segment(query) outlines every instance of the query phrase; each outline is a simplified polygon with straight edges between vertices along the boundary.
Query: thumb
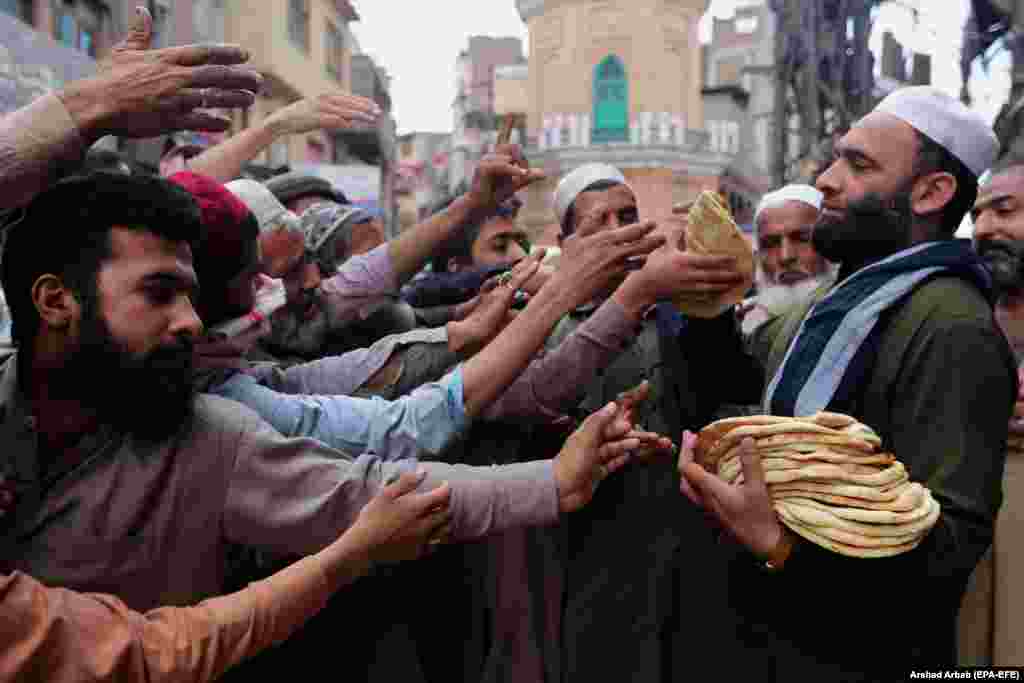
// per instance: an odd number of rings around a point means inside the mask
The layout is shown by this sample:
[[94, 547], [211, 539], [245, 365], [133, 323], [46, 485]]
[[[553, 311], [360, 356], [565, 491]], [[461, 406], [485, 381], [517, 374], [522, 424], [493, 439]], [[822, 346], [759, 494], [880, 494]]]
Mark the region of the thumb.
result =
[[114, 49], [121, 51], [147, 50], [151, 47], [153, 28], [153, 19], [146, 7], [141, 5], [136, 7], [134, 15], [127, 36]]
[[396, 499], [415, 490], [426, 476], [426, 471], [420, 470], [414, 473], [406, 472], [402, 473], [398, 480], [384, 488], [384, 493], [392, 499]]
[[618, 406], [615, 402], [611, 402], [603, 408], [587, 417], [583, 424], [581, 429], [587, 436], [589, 440], [595, 444], [600, 444], [605, 440], [604, 435], [606, 430], [616, 418], [618, 410]]
[[744, 478], [744, 486], [753, 486], [757, 488], [766, 488], [764, 471], [762, 465], [760, 455], [752, 438], [746, 436], [740, 444], [739, 455], [741, 461]]

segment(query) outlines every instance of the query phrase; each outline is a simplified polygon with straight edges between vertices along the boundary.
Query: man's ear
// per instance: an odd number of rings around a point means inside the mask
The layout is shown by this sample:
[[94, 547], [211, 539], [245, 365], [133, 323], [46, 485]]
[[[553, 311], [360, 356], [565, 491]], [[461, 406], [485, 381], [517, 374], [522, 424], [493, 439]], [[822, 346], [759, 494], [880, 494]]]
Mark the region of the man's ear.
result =
[[38, 278], [33, 285], [31, 292], [33, 302], [40, 317], [45, 324], [54, 329], [66, 329], [81, 316], [81, 308], [79, 302], [72, 291], [65, 285], [60, 277], [52, 274], [44, 274]]
[[911, 191], [911, 208], [916, 215], [927, 216], [939, 212], [951, 202], [957, 191], [957, 179], [949, 172], [935, 172], [923, 176], [916, 181]]

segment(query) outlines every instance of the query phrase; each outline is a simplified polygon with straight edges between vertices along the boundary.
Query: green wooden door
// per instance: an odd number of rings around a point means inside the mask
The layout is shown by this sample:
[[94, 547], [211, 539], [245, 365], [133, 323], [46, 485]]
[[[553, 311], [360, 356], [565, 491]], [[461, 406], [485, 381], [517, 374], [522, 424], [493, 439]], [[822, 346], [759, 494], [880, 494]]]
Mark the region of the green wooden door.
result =
[[612, 54], [599, 63], [595, 69], [593, 91], [593, 122], [592, 143], [625, 142], [629, 139], [628, 81], [622, 60]]

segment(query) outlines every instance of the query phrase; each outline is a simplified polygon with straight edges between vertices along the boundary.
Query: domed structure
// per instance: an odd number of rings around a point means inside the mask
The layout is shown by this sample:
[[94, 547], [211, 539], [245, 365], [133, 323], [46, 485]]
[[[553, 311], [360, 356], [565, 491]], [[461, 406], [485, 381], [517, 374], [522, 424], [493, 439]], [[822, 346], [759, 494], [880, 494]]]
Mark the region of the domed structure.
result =
[[530, 33], [530, 52], [526, 91], [527, 152], [533, 164], [546, 169], [549, 179], [530, 190], [523, 218], [532, 234], [545, 233], [539, 241], [549, 243], [554, 219], [550, 195], [559, 178], [580, 164], [598, 160], [620, 167], [636, 190], [644, 218], [656, 218], [670, 212], [673, 204], [691, 199], [702, 189], [718, 189], [718, 181], [732, 157], [711, 150], [704, 123], [702, 107], [703, 65], [697, 26], [710, 0], [516, 0], [518, 10]]

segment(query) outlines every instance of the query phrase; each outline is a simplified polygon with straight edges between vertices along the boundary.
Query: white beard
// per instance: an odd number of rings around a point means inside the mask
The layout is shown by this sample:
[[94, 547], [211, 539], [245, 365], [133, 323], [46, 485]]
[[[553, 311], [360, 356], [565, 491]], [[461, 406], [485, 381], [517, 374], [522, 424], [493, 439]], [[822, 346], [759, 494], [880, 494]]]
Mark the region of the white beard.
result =
[[795, 306], [807, 301], [821, 286], [834, 284], [838, 274], [838, 265], [830, 264], [826, 270], [818, 275], [791, 285], [771, 283], [759, 265], [756, 276], [758, 293], [751, 301], [754, 305], [753, 309], [744, 316], [742, 326], [743, 334], [749, 334], [770, 318], [783, 314]]
[[835, 283], [838, 273], [838, 264], [829, 264], [828, 268], [818, 275], [791, 285], [776, 284], [769, 281], [763, 270], [759, 266], [757, 275], [758, 293], [756, 297], [758, 304], [764, 307], [774, 314], [778, 314], [804, 301], [823, 285]]

